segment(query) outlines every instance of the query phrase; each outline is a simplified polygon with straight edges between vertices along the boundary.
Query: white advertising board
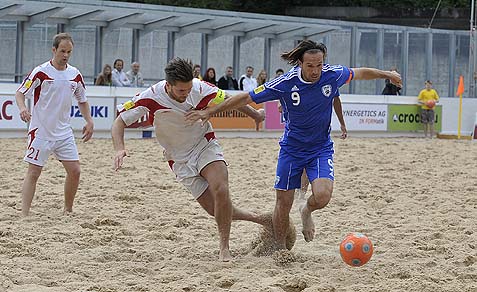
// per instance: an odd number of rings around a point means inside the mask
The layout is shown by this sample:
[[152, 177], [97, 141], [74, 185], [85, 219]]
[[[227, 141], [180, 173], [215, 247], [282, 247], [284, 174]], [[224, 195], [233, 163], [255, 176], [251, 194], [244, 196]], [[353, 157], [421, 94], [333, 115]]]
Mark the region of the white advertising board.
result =
[[20, 119], [19, 112], [18, 108], [16, 104], [15, 97], [12, 95], [0, 95], [0, 129], [27, 129], [27, 124]]
[[[387, 131], [387, 105], [385, 104], [342, 103], [343, 115], [345, 122], [348, 131]], [[340, 124], [334, 112], [332, 118], [332, 131], [340, 131]]]
[[[115, 117], [114, 98], [110, 97], [91, 97], [87, 99], [90, 106], [91, 114], [94, 124], [94, 130], [110, 130], [113, 123]], [[77, 103], [73, 103], [70, 113], [71, 119], [71, 125], [74, 130], [80, 130], [84, 127], [85, 122], [81, 114]]]

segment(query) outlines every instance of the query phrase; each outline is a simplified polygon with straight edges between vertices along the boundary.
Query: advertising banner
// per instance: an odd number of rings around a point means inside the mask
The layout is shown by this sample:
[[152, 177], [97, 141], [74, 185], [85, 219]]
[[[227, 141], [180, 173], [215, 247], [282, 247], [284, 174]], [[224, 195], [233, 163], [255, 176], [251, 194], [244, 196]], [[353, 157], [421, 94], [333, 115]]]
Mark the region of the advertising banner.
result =
[[[113, 122], [115, 118], [114, 98], [106, 97], [92, 97], [87, 99], [90, 106], [91, 114], [94, 124], [94, 130], [110, 130]], [[71, 108], [70, 114], [71, 118], [71, 125], [74, 130], [80, 130], [84, 127], [85, 122], [80, 112], [78, 105], [74, 103]]]
[[278, 110], [278, 106], [279, 102], [277, 101], [270, 101], [265, 103], [265, 110], [266, 114], [265, 125], [265, 129], [270, 130], [280, 130], [284, 129], [284, 122], [283, 122], [281, 113]]
[[[387, 127], [387, 105], [381, 104], [342, 103], [342, 109], [345, 122], [348, 131], [386, 131]], [[332, 131], [340, 131], [340, 124], [334, 112], [332, 118]]]
[[[389, 105], [388, 108], [389, 115], [388, 116], [388, 131], [416, 131], [423, 130], [423, 126], [421, 122], [421, 107], [417, 105]], [[439, 105], [434, 108], [435, 114], [435, 122], [434, 126], [435, 132], [440, 132], [442, 125], [442, 107]]]
[[[249, 130], [255, 130], [256, 125], [254, 120], [243, 113], [237, 110], [230, 110], [213, 115], [210, 120], [214, 129], [228, 129]], [[262, 103], [258, 105], [254, 103], [248, 104], [256, 109], [259, 109], [263, 107]]]
[[[15, 97], [13, 96], [8, 96], [4, 95], [0, 97], [0, 129], [27, 129], [27, 123], [23, 122], [20, 117], [18, 108], [16, 104]], [[28, 104], [28, 99], [27, 102]]]
[[[348, 130], [357, 131], [386, 131], [387, 125], [387, 105], [373, 104], [359, 104], [343, 103], [342, 106], [344, 119]], [[278, 110], [278, 101], [265, 102], [266, 117], [265, 124], [265, 129], [270, 130], [280, 130], [284, 128], [284, 122], [281, 115]], [[332, 118], [332, 131], [340, 131], [340, 124], [334, 112]]]

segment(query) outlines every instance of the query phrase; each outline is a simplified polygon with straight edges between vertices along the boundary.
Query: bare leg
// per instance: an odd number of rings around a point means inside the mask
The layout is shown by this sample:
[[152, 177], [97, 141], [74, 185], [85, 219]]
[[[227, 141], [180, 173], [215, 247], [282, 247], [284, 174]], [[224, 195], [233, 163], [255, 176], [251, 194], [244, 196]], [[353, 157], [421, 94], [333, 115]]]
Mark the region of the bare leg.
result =
[[64, 190], [64, 195], [65, 199], [64, 206], [64, 214], [69, 213], [73, 211], [73, 205], [76, 193], [79, 185], [80, 175], [80, 165], [79, 161], [61, 161], [67, 173], [65, 181]]
[[300, 210], [303, 228], [302, 232], [304, 236], [305, 241], [309, 242], [313, 240], [315, 233], [315, 226], [311, 215], [314, 210], [320, 209], [325, 207], [329, 203], [333, 189], [333, 181], [326, 179], [315, 179], [312, 183], [312, 195], [308, 198], [307, 202], [300, 206]]
[[306, 198], [305, 196], [307, 192], [309, 184], [309, 181], [306, 172], [306, 171], [304, 168], [301, 178], [301, 187], [300, 189], [296, 191], [298, 199], [303, 200]]
[[286, 249], [286, 237], [289, 224], [289, 216], [290, 210], [293, 204], [294, 198], [294, 189], [285, 191], [281, 190], [276, 190], [276, 203], [273, 215], [273, 225], [275, 238], [279, 249]]
[[[264, 226], [268, 227], [268, 222], [265, 217], [245, 210], [232, 206], [232, 221], [240, 220], [253, 222]], [[209, 215], [215, 216], [215, 201], [213, 195], [208, 188], [197, 200], [198, 202]]]
[[41, 174], [42, 170], [41, 166], [34, 165], [30, 163], [28, 167], [27, 173], [23, 183], [22, 190], [22, 216], [28, 216], [31, 206], [35, 191], [36, 191], [36, 186], [38, 179]]
[[214, 215], [217, 223], [220, 240], [219, 260], [224, 261], [229, 261], [232, 259], [229, 248], [229, 243], [232, 215], [232, 204], [229, 195], [228, 176], [227, 167], [223, 161], [215, 161], [206, 166], [201, 172], [201, 174], [207, 181], [209, 185], [208, 190], [212, 195], [214, 206]]
[[424, 123], [424, 132], [425, 138], [427, 138], [428, 126], [428, 124], [426, 123]]
[[434, 124], [429, 123], [431, 124], [429, 124], [430, 132], [430, 138], [432, 139], [434, 135]]

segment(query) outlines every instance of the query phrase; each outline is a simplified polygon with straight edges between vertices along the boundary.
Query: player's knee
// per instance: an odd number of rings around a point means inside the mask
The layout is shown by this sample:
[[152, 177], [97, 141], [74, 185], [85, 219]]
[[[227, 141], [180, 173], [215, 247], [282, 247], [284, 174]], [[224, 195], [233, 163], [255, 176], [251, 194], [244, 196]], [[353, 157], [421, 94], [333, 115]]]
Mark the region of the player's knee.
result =
[[68, 176], [73, 179], [78, 179], [79, 181], [81, 170], [79, 166], [76, 167], [70, 167], [66, 169], [67, 173]]
[[320, 209], [325, 207], [326, 206], [327, 206], [331, 199], [332, 193], [332, 191], [330, 190], [322, 190], [313, 195], [313, 201], [316, 208]]
[[217, 184], [219, 185], [214, 186], [212, 190], [213, 193], [215, 198], [220, 201], [225, 201], [229, 199], [229, 193], [228, 186], [225, 184]]
[[325, 207], [330, 201], [332, 196], [332, 192], [331, 191], [327, 191], [326, 193], [325, 191], [322, 197], [322, 201], [320, 202], [321, 204], [321, 208]]

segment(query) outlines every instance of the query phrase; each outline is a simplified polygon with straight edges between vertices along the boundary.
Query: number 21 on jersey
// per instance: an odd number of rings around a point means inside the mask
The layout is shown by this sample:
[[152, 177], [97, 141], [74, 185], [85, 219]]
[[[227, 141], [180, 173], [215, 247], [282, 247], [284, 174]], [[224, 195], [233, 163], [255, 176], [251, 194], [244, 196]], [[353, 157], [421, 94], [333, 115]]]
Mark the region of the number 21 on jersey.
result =
[[29, 153], [28, 151], [27, 157], [30, 159], [32, 159], [36, 161], [38, 160], [39, 152], [41, 151], [38, 149], [33, 148], [35, 147], [30, 146], [28, 149]]

